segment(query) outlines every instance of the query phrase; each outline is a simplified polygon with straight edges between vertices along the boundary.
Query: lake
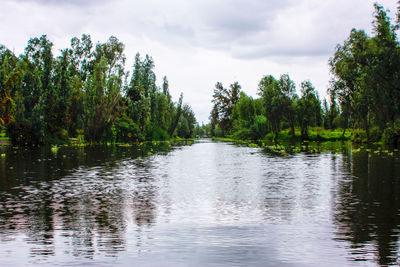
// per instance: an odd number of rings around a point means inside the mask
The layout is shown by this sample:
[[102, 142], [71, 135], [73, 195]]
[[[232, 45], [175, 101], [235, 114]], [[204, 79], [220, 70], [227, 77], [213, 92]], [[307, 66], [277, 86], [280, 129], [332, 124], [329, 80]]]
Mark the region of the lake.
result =
[[340, 151], [315, 154], [300, 153], [285, 157], [266, 154], [258, 148], [201, 140], [189, 145], [172, 147], [163, 143], [148, 144], [139, 148], [119, 146], [63, 147], [53, 152], [48, 148], [20, 148], [2, 147], [0, 162], [0, 266], [261, 266], [357, 266], [398, 265], [400, 255], [400, 160], [398, 155], [378, 154], [366, 151], [352, 152], [350, 147]]

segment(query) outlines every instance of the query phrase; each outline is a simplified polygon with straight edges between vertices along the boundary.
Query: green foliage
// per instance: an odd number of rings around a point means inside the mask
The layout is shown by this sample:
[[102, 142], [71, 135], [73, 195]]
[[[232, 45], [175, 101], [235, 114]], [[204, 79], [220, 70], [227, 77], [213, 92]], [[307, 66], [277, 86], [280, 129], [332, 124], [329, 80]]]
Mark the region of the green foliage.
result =
[[261, 95], [264, 102], [264, 106], [265, 116], [268, 120], [275, 137], [275, 141], [277, 141], [282, 122], [287, 122], [291, 130], [292, 137], [294, 137], [294, 129], [296, 122], [296, 108], [298, 96], [295, 94], [296, 90], [295, 83], [290, 78], [288, 74], [281, 75], [279, 80], [277, 80], [271, 75], [266, 76], [259, 82], [259, 94]]
[[[212, 103], [213, 103], [213, 108], [210, 115], [212, 128], [214, 130], [217, 124], [222, 131], [222, 135], [229, 133], [232, 128], [232, 114], [234, 107], [238, 101], [240, 96], [241, 87], [238, 82], [236, 82], [230, 85], [229, 90], [223, 87], [222, 83], [218, 82], [215, 86]], [[212, 133], [213, 135], [216, 133]]]
[[382, 139], [383, 132], [382, 131], [379, 127], [375, 125], [376, 126], [372, 126], [369, 130], [369, 142], [374, 142], [372, 143], [380, 142]]
[[266, 76], [260, 81], [259, 86], [260, 95], [264, 98], [266, 117], [271, 125], [272, 131], [274, 132], [275, 138], [279, 135], [281, 121], [283, 120], [283, 114], [285, 103], [283, 96], [283, 92], [282, 92], [278, 82], [273, 76], [269, 75], [270, 76]]
[[397, 119], [395, 122], [391, 123], [389, 123], [383, 133], [382, 139], [385, 145], [386, 145], [391, 148], [400, 148], [400, 119]]
[[189, 127], [188, 120], [186, 118], [182, 117], [181, 116], [179, 123], [177, 131], [177, 135], [180, 137], [185, 138], [190, 138], [191, 136], [190, 130]]
[[242, 127], [249, 127], [254, 121], [255, 111], [254, 100], [250, 97], [249, 97], [244, 93], [242, 92], [238, 101], [234, 107], [233, 109], [232, 116], [233, 123], [234, 129], [237, 124]]
[[321, 104], [318, 95], [310, 81], [306, 81], [301, 84], [301, 91], [302, 95], [299, 101], [298, 107], [299, 125], [300, 123], [302, 138], [304, 139], [308, 139], [308, 126], [315, 126], [320, 125], [321, 117]]
[[113, 129], [114, 129], [115, 135], [115, 141], [119, 143], [125, 143], [140, 142], [145, 140], [138, 126], [133, 121], [133, 120], [126, 116], [122, 116], [115, 121]]
[[334, 56], [330, 59], [329, 63], [333, 77], [328, 90], [329, 100], [323, 99], [322, 103], [315, 88], [310, 81], [305, 81], [300, 84], [301, 97], [296, 94], [296, 84], [291, 80], [288, 74], [283, 74], [277, 79], [271, 75], [264, 76], [259, 83], [259, 99], [254, 99], [241, 92], [238, 102], [231, 101], [231, 91], [223, 87], [221, 83], [216, 84], [213, 97], [213, 108], [210, 115], [211, 125], [211, 134], [218, 137], [231, 136], [236, 139], [249, 140], [257, 140], [261, 139], [277, 143], [283, 142], [341, 140], [347, 140], [351, 138], [355, 143], [376, 143], [382, 140], [383, 132], [383, 142], [391, 146], [398, 146], [397, 120], [400, 120], [400, 46], [397, 35], [400, 25], [393, 25], [387, 11], [376, 3], [373, 25], [373, 37], [368, 36], [365, 31], [353, 29], [343, 44], [337, 46]]
[[217, 125], [216, 125], [213, 132], [212, 131], [212, 136], [219, 137], [224, 137], [225, 135], [224, 136], [224, 131]]
[[[400, 87], [399, 83], [400, 75], [400, 52], [399, 43], [397, 36], [398, 25], [392, 25], [391, 20], [385, 10], [376, 3], [373, 25], [374, 30], [373, 32], [374, 36], [370, 37], [362, 30], [353, 29], [348, 38], [343, 45], [338, 45], [335, 54], [330, 60], [331, 73], [335, 76], [332, 82], [332, 89], [338, 97], [345, 123], [345, 128], [350, 123], [364, 129], [368, 138], [372, 141], [376, 140], [378, 134], [376, 130], [372, 136], [370, 133], [371, 123], [374, 123], [382, 130], [389, 124], [393, 123], [400, 115]], [[355, 139], [360, 141], [365, 138], [361, 137]]]
[[170, 137], [167, 132], [163, 129], [157, 126], [151, 125], [148, 130], [146, 139], [148, 140], [161, 141], [165, 141], [170, 139]]
[[257, 139], [254, 132], [251, 129], [247, 128], [237, 128], [233, 135], [234, 139], [239, 140], [255, 140]]
[[266, 134], [268, 129], [267, 121], [266, 117], [262, 115], [257, 115], [259, 116], [255, 116], [254, 122], [250, 127], [251, 132], [254, 133], [254, 139], [258, 140], [259, 139], [263, 138]]
[[7, 134], [11, 139], [13, 145], [16, 146], [20, 146], [36, 144], [38, 141], [35, 139], [38, 138], [34, 135], [30, 124], [26, 122], [12, 122], [8, 124], [7, 129]]
[[153, 59], [147, 55], [142, 59], [137, 53], [133, 71], [129, 81], [129, 72], [125, 71], [124, 44], [112, 35], [105, 43], [98, 43], [94, 46], [89, 35], [84, 35], [80, 38], [72, 38], [70, 48], [63, 49], [58, 57], [53, 57], [53, 45], [45, 35], [30, 39], [23, 55], [17, 57], [4, 46], [0, 46], [0, 126], [7, 127], [14, 142], [20, 145], [39, 144], [57, 144], [69, 142], [69, 136], [74, 137], [72, 141], [81, 143], [85, 140], [91, 143], [108, 142], [133, 142], [137, 140], [151, 139], [164, 140], [169, 138], [168, 131], [175, 135], [179, 126], [186, 137], [193, 136], [196, 120], [193, 112], [189, 106], [182, 103], [182, 95], [178, 103], [174, 103], [169, 92], [168, 79], [164, 77], [162, 88], [157, 87]]
[[367, 134], [365, 130], [361, 129], [356, 129], [353, 131], [353, 135], [352, 140], [354, 143], [359, 143], [359, 144], [363, 143], [367, 143], [368, 142], [367, 138]]

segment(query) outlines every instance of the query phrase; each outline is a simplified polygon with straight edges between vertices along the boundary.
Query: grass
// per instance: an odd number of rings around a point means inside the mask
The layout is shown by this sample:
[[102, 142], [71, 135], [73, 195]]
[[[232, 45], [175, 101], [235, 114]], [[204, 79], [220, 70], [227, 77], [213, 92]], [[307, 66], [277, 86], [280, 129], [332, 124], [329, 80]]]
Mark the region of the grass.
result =
[[281, 156], [285, 156], [298, 153], [314, 153], [329, 152], [338, 153], [344, 150], [348, 150], [351, 145], [350, 141], [352, 136], [352, 131], [348, 129], [343, 137], [343, 129], [327, 130], [320, 127], [313, 127], [309, 128], [309, 139], [303, 141], [301, 137], [301, 132], [299, 128], [295, 128], [295, 139], [293, 139], [289, 129], [286, 129], [279, 132], [277, 145], [274, 142], [274, 137], [273, 133], [267, 134], [263, 140], [242, 140], [234, 139], [233, 136], [221, 137], [213, 137], [211, 140], [225, 142], [230, 142], [239, 145], [251, 147], [260, 147], [264, 152], [275, 155]]
[[[352, 135], [352, 131], [348, 129], [343, 137], [343, 130], [341, 129], [328, 130], [321, 127], [310, 127], [308, 131], [308, 141], [333, 141], [346, 140], [350, 140]], [[284, 129], [286, 130], [281, 130], [278, 136], [278, 143], [283, 143], [292, 141], [292, 136], [289, 129]], [[295, 130], [295, 141], [299, 142], [302, 141], [301, 135], [301, 131], [298, 127]], [[273, 141], [273, 134], [267, 134], [265, 140], [268, 141]]]
[[3, 129], [0, 133], [0, 141], [10, 141], [10, 138], [6, 136], [6, 133]]

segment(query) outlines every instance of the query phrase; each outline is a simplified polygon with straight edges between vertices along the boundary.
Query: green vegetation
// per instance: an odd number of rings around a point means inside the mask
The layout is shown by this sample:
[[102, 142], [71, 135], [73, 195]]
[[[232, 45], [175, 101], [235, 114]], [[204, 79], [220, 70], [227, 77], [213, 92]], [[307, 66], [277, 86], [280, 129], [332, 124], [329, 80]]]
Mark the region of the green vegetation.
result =
[[[167, 140], [173, 137], [189, 138], [195, 135], [196, 119], [190, 106], [184, 104], [182, 93], [178, 103], [174, 103], [169, 92], [168, 80], [165, 76], [161, 87], [157, 87], [153, 59], [147, 55], [142, 59], [138, 52], [131, 73], [125, 69], [124, 44], [115, 37], [110, 37], [107, 42], [93, 45], [90, 35], [82, 35], [81, 39], [74, 37], [71, 41], [71, 47], [61, 50], [58, 57], [53, 56], [53, 45], [44, 34], [42, 37], [29, 39], [24, 54], [17, 56], [10, 50], [0, 45], [0, 125], [7, 133], [14, 145], [31, 145], [71, 143], [77, 145], [89, 143], [137, 143], [147, 140]], [[57, 151], [55, 146], [52, 151]]]
[[375, 4], [374, 25], [374, 36], [370, 37], [362, 30], [352, 30], [349, 37], [343, 44], [337, 46], [334, 56], [330, 59], [329, 64], [333, 78], [328, 89], [329, 100], [325, 99], [321, 101], [316, 90], [310, 81], [305, 81], [300, 84], [300, 95], [297, 94], [295, 83], [291, 80], [288, 74], [281, 75], [278, 79], [270, 75], [264, 76], [259, 83], [258, 98], [254, 99], [241, 92], [241, 86], [236, 82], [227, 89], [223, 87], [221, 83], [216, 84], [213, 96], [213, 108], [211, 112], [210, 135], [219, 138], [223, 137], [235, 140], [244, 140], [271, 145], [264, 146], [266, 150], [284, 152], [293, 151], [292, 145], [296, 143], [307, 143], [311, 141], [326, 141], [351, 140], [355, 143], [362, 144], [367, 143], [373, 145], [377, 144], [390, 148], [399, 148], [400, 144], [400, 45], [396, 33], [400, 26], [400, 12], [397, 24], [393, 25], [391, 20], [386, 11], [379, 5]]

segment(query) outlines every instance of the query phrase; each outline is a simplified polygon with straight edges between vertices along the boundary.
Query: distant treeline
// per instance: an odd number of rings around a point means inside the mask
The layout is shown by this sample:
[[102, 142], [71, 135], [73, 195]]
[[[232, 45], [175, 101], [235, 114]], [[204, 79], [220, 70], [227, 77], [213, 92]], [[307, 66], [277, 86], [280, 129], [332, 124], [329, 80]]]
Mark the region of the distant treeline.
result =
[[[373, 23], [373, 37], [368, 36], [363, 30], [353, 29], [343, 44], [337, 46], [334, 56], [329, 60], [330, 69], [333, 77], [328, 90], [329, 100], [321, 101], [316, 90], [310, 81], [305, 81], [300, 84], [300, 97], [296, 92], [296, 86], [287, 73], [277, 78], [270, 75], [263, 77], [259, 83], [259, 93], [260, 98], [254, 99], [241, 92], [241, 86], [237, 83], [232, 84], [228, 89], [223, 87], [221, 83], [216, 84], [213, 97], [213, 108], [210, 115], [211, 125], [211, 134], [215, 136], [225, 136], [230, 135], [237, 139], [266, 139], [271, 138], [277, 141], [281, 130], [288, 129], [294, 139], [309, 140], [309, 128], [313, 126], [328, 129], [342, 128], [343, 136], [347, 128], [352, 128], [353, 140], [360, 142], [382, 142], [391, 146], [399, 146], [400, 138], [400, 50], [399, 41], [396, 33], [399, 28], [400, 15], [394, 25], [387, 13], [382, 6], [375, 4], [375, 11]], [[300, 135], [295, 135], [296, 129], [300, 131]]]
[[142, 59], [138, 53], [131, 73], [125, 70], [124, 44], [115, 37], [110, 37], [106, 43], [93, 44], [90, 35], [84, 35], [80, 38], [72, 38], [70, 48], [63, 49], [58, 57], [53, 56], [53, 43], [44, 35], [39, 38], [30, 39], [24, 53], [19, 56], [0, 44], [0, 124], [7, 132], [14, 144], [54, 144], [66, 142], [72, 137], [92, 143], [109, 142], [136, 142], [146, 140], [163, 140], [176, 136], [187, 138], [193, 136], [196, 123], [195, 116], [190, 106], [183, 104], [183, 95], [181, 94], [179, 101], [174, 103], [169, 92], [168, 80], [164, 76], [161, 88], [157, 87], [153, 59], [147, 55]]

